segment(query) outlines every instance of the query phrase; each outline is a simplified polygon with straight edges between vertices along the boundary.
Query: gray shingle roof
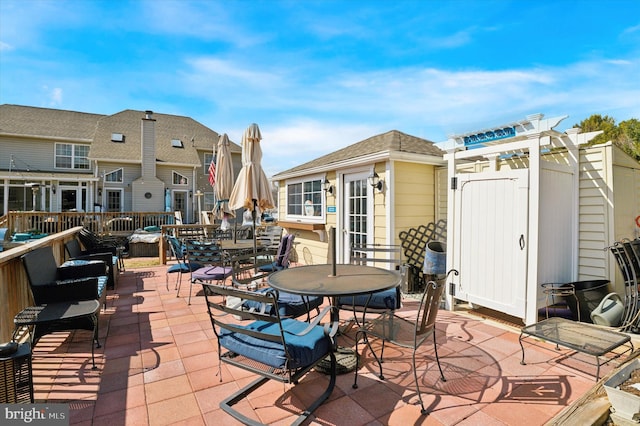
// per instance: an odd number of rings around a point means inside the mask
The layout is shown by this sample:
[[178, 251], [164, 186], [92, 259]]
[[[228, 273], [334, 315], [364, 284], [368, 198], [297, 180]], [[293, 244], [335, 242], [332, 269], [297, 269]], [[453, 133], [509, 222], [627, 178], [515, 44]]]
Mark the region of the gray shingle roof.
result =
[[280, 175], [301, 172], [306, 170], [333, 164], [337, 165], [341, 162], [372, 154], [383, 152], [401, 152], [442, 157], [445, 153], [434, 145], [431, 141], [406, 134], [395, 129], [385, 133], [373, 136], [364, 140], [292, 168], [274, 175], [274, 179]]
[[[145, 111], [127, 110], [111, 115], [104, 115], [35, 107], [4, 104], [0, 106], [0, 133], [35, 136], [47, 138], [80, 139], [91, 141], [89, 158], [105, 161], [141, 161], [141, 120], [145, 115]], [[160, 162], [168, 162], [176, 164], [201, 165], [201, 159], [198, 151], [212, 151], [219, 138], [218, 133], [188, 117], [155, 113], [153, 117], [156, 121], [156, 159]], [[115, 143], [111, 141], [111, 133], [121, 133], [125, 135], [124, 143]], [[171, 147], [171, 139], [180, 139], [183, 143], [183, 149]], [[231, 153], [241, 153], [241, 147], [231, 141]]]
[[[168, 162], [178, 164], [201, 164], [197, 150], [213, 150], [213, 146], [218, 142], [219, 134], [203, 125], [188, 117], [155, 113], [151, 116], [155, 120], [156, 152], [156, 159], [160, 162]], [[144, 111], [125, 110], [116, 114], [101, 118], [98, 124], [89, 157], [93, 159], [106, 160], [118, 160], [141, 161], [141, 121], [145, 116]], [[124, 143], [115, 143], [110, 140], [113, 132], [125, 134]], [[184, 148], [174, 148], [170, 142], [174, 139], [181, 140]], [[237, 149], [242, 150], [236, 145]]]
[[103, 115], [43, 108], [3, 104], [0, 107], [0, 133], [25, 135], [43, 137], [77, 139], [92, 139], [98, 121]]

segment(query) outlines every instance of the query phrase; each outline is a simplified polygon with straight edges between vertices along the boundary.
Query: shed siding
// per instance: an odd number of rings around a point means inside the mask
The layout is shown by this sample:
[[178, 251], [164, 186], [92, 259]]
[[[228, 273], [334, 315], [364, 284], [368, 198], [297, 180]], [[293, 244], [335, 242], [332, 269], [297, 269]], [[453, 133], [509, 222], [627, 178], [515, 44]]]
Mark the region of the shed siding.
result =
[[394, 197], [395, 195], [395, 227], [394, 244], [399, 244], [398, 236], [401, 231], [405, 231], [412, 227], [435, 221], [435, 166], [413, 163], [397, 162], [395, 166]]
[[604, 249], [608, 244], [608, 210], [607, 205], [613, 202], [606, 176], [606, 171], [603, 166], [605, 153], [603, 148], [594, 147], [580, 150], [579, 179], [579, 231], [578, 280], [600, 279], [607, 276], [608, 264], [608, 257]]

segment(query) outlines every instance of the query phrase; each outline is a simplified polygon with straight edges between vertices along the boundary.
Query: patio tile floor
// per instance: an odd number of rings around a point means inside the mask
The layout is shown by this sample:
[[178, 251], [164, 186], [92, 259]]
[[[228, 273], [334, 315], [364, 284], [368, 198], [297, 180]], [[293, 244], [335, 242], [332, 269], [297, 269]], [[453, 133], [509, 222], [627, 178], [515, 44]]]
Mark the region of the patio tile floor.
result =
[[[250, 373], [225, 365], [218, 372], [217, 347], [202, 296], [193, 288], [192, 304], [187, 306], [188, 284], [183, 283], [180, 297], [165, 288], [165, 266], [126, 270], [120, 277], [117, 292], [109, 295], [106, 312], [100, 314], [100, 338], [103, 347], [95, 350], [98, 369], [92, 371], [87, 332], [59, 333], [43, 337], [34, 350], [33, 369], [36, 402], [69, 403], [71, 425], [234, 425], [238, 423], [218, 407], [222, 399], [253, 378]], [[353, 374], [341, 375], [329, 400], [317, 409], [307, 423], [313, 425], [496, 425], [543, 424], [594, 386], [595, 365], [592, 358], [577, 354], [567, 357], [568, 351], [543, 342], [525, 343], [527, 365], [522, 365], [518, 328], [464, 313], [439, 311], [437, 331], [440, 358], [447, 382], [440, 381], [432, 345], [424, 344], [418, 367], [424, 402], [431, 414], [422, 417], [411, 370], [411, 352], [390, 346], [385, 347], [384, 382], [378, 378], [377, 364], [367, 349], [363, 350], [358, 389], [352, 389]], [[299, 385], [291, 387], [272, 382], [238, 405], [239, 409], [267, 424], [290, 424], [299, 410], [326, 385], [326, 376], [313, 370]], [[615, 362], [601, 368], [604, 376], [615, 366]], [[410, 311], [416, 302], [408, 299], [403, 310]], [[353, 345], [348, 334], [340, 343], [346, 346]]]

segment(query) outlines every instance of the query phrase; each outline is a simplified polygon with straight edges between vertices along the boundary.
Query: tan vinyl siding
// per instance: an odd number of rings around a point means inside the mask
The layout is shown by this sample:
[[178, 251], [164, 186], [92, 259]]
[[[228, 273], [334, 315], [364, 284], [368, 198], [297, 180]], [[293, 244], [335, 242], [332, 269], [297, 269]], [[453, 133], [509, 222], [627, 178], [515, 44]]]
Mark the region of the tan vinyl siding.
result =
[[604, 249], [608, 244], [609, 234], [607, 225], [609, 221], [607, 205], [613, 203], [610, 185], [607, 181], [607, 171], [603, 167], [606, 153], [604, 148], [595, 147], [580, 150], [579, 195], [579, 241], [578, 264], [579, 280], [600, 279], [608, 276], [609, 262], [609, 255]]
[[435, 221], [443, 220], [447, 220], [447, 209], [448, 205], [447, 200], [448, 196], [449, 180], [447, 175], [448, 171], [446, 167], [439, 167], [435, 169], [436, 177], [436, 193], [435, 200], [436, 198], [435, 211]]
[[395, 180], [393, 184], [394, 188], [395, 204], [395, 228], [394, 243], [399, 244], [398, 234], [402, 231], [408, 230], [409, 228], [427, 224], [434, 221], [435, 217], [435, 167], [432, 165], [428, 165], [413, 163], [398, 163], [395, 164]]

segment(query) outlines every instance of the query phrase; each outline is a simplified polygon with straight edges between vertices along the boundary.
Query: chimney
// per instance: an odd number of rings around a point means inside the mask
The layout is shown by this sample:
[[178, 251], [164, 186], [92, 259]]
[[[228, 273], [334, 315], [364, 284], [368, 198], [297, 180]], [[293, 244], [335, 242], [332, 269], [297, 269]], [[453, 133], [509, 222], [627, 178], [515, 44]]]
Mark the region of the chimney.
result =
[[156, 179], [156, 156], [155, 119], [152, 118], [153, 112], [149, 110], [145, 112], [145, 116], [142, 120], [141, 127], [141, 149], [142, 171], [142, 179]]

